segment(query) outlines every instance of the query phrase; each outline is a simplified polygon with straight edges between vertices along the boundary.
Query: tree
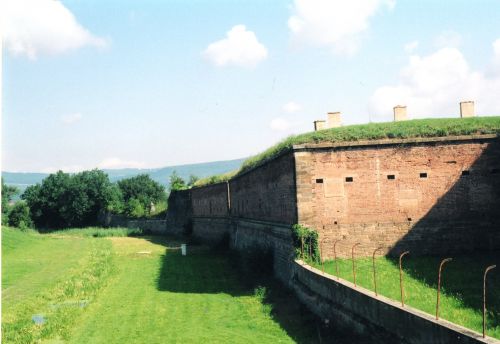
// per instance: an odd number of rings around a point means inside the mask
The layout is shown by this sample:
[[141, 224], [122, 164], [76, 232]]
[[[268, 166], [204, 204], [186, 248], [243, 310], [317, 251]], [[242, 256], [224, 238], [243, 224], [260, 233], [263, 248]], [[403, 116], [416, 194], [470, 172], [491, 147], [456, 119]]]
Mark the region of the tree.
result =
[[21, 229], [32, 228], [33, 226], [33, 222], [30, 215], [30, 210], [26, 202], [22, 201], [17, 201], [13, 206], [9, 214], [9, 223], [8, 221], [9, 226], [16, 227]]
[[[136, 209], [135, 213], [140, 212], [138, 207], [137, 202], [141, 205], [145, 214], [150, 214], [152, 205], [156, 204], [166, 198], [165, 189], [162, 185], [155, 181], [147, 174], [141, 174], [136, 176], [118, 181], [118, 186], [122, 194], [125, 205], [125, 213], [132, 213], [131, 209]], [[132, 204], [128, 203], [132, 202]]]
[[184, 180], [179, 176], [178, 175], [176, 171], [174, 170], [171, 175], [169, 179], [170, 191], [174, 191], [187, 189], [187, 186]]
[[66, 227], [95, 225], [98, 221], [98, 216], [100, 212], [116, 207], [120, 197], [116, 188], [109, 180], [108, 176], [102, 171], [96, 169], [91, 171], [86, 171], [72, 175], [60, 171], [45, 178], [42, 183], [28, 187], [22, 196], [31, 210], [31, 214], [34, 222], [37, 227], [61, 228]]
[[13, 196], [19, 192], [18, 188], [11, 186], [5, 184], [3, 178], [1, 178], [1, 193], [2, 197], [1, 201], [2, 215], [2, 225], [7, 225], [9, 221], [9, 215], [10, 209], [11, 207], [9, 203], [12, 201]]

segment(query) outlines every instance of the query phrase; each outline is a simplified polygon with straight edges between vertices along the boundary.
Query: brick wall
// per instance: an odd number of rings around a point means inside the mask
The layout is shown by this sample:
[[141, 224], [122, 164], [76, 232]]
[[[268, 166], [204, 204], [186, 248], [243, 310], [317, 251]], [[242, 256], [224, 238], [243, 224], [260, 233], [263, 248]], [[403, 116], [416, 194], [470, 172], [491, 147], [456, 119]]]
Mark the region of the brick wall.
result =
[[229, 215], [228, 190], [228, 183], [224, 182], [203, 187], [193, 188], [191, 191], [191, 197], [193, 216], [225, 217]]
[[231, 208], [231, 215], [236, 217], [287, 224], [292, 224], [297, 222], [296, 217], [296, 199], [294, 165], [294, 157], [292, 153], [288, 153], [259, 167], [233, 179], [229, 183]]
[[191, 190], [182, 190], [180, 191], [173, 191], [171, 192], [168, 200], [167, 219], [166, 229], [167, 233], [179, 235], [184, 233], [188, 228], [191, 224], [192, 218]]
[[297, 148], [295, 153], [297, 181], [298, 218], [300, 223], [317, 229], [325, 243], [325, 256], [333, 256], [333, 240], [344, 239], [338, 246], [339, 255], [348, 255], [353, 243], [360, 242], [358, 254], [370, 254], [377, 246], [383, 246], [395, 253], [405, 249], [413, 249], [416, 254], [449, 252], [481, 248], [499, 249], [499, 237], [500, 229], [497, 213], [500, 208], [500, 144], [498, 138], [456, 139], [431, 140], [424, 142], [393, 141], [344, 146], [327, 146], [322, 145]]

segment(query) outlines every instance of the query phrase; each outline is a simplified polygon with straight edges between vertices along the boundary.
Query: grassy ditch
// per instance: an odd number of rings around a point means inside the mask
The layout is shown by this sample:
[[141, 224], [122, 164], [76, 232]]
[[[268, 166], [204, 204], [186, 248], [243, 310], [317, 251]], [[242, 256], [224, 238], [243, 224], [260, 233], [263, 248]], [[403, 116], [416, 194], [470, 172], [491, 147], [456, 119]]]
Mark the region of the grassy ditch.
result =
[[[491, 264], [500, 263], [499, 254], [479, 254], [456, 257], [444, 266], [442, 274], [440, 312], [440, 318], [445, 319], [476, 331], [482, 333], [482, 298], [483, 276], [485, 267]], [[420, 257], [404, 256], [403, 261], [403, 275], [405, 295], [405, 303], [435, 317], [436, 308], [438, 269], [441, 258], [433, 257]], [[399, 262], [397, 258], [381, 257], [376, 259], [377, 283], [377, 293], [400, 302], [399, 271]], [[492, 270], [488, 277], [487, 332], [489, 336], [500, 339], [500, 271]], [[356, 259], [356, 284], [370, 290], [374, 290], [372, 259], [368, 258]], [[343, 279], [353, 282], [352, 259], [338, 259], [339, 276]], [[325, 273], [336, 276], [336, 270], [334, 261], [328, 259], [324, 264]], [[321, 270], [321, 264], [314, 262], [313, 266]]]

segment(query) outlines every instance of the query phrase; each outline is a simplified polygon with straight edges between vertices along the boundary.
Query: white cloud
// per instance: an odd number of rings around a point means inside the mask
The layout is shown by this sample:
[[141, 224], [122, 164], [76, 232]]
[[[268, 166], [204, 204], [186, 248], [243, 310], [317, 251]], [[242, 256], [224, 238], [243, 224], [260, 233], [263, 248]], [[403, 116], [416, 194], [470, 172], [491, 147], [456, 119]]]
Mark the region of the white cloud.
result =
[[69, 124], [73, 124], [81, 120], [82, 118], [82, 117], [81, 113], [71, 113], [73, 114], [69, 114], [61, 116], [60, 118], [63, 123], [69, 125]]
[[131, 168], [145, 168], [145, 164], [143, 162], [131, 161], [123, 160], [119, 158], [113, 157], [105, 159], [98, 164], [98, 168], [103, 169], [110, 169]]
[[301, 108], [300, 104], [298, 104], [292, 101], [289, 102], [283, 105], [283, 110], [288, 113], [293, 113], [297, 112], [301, 110]]
[[418, 48], [419, 42], [415, 40], [415, 41], [410, 42], [406, 44], [405, 43], [404, 50], [407, 53], [411, 53], [415, 51]]
[[461, 45], [462, 41], [462, 36], [458, 33], [454, 31], [449, 30], [441, 33], [434, 39], [434, 44], [436, 48], [451, 47], [457, 48]]
[[270, 126], [272, 130], [277, 131], [285, 131], [289, 130], [292, 126], [292, 123], [288, 120], [284, 118], [279, 117], [274, 119], [270, 122]]
[[217, 66], [233, 65], [238, 66], [253, 67], [263, 60], [268, 57], [268, 52], [265, 46], [259, 42], [254, 32], [247, 30], [244, 25], [236, 25], [226, 34], [226, 38], [223, 39], [210, 44], [203, 53], [203, 56]]
[[54, 55], [77, 49], [86, 46], [104, 47], [107, 43], [104, 39], [93, 35], [78, 23], [75, 17], [60, 1], [52, 0], [7, 0], [1, 3], [1, 18], [4, 44], [9, 53], [15, 56], [23, 55], [35, 60], [39, 55]]
[[369, 19], [381, 8], [385, 7], [392, 9], [395, 4], [395, 0], [352, 0], [348, 1], [336, 0], [295, 0], [294, 4], [292, 8], [293, 14], [288, 21], [288, 26], [295, 40], [309, 42], [316, 45], [332, 47], [335, 52], [351, 53], [357, 50], [359, 35], [369, 27]]
[[[377, 89], [372, 96], [370, 102], [370, 108], [373, 114], [388, 121], [391, 117], [392, 107], [399, 104], [408, 106], [409, 115], [415, 117], [428, 117], [433, 115], [448, 116], [459, 113], [458, 102], [465, 100], [474, 100], [476, 104], [476, 113], [481, 114], [500, 114], [500, 70], [500, 66], [493, 67], [486, 72], [472, 70], [461, 51], [453, 47], [447, 47], [439, 50], [428, 56], [410, 56], [408, 64], [401, 70], [399, 83], [395, 85], [384, 86]], [[496, 56], [500, 57], [500, 52], [495, 50]], [[494, 42], [493, 48], [497, 48]]]

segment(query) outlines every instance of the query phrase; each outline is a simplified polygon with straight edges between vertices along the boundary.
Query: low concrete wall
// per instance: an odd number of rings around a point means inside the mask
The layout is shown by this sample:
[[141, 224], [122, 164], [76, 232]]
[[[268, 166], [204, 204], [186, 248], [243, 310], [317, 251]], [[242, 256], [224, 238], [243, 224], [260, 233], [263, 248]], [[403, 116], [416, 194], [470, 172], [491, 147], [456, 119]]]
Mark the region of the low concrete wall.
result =
[[432, 316], [408, 306], [402, 308], [399, 303], [382, 296], [375, 297], [373, 293], [359, 286], [355, 288], [353, 284], [342, 279], [338, 280], [334, 277], [309, 266], [304, 265], [302, 261], [295, 261], [293, 265], [293, 278], [289, 284], [301, 301], [314, 313], [324, 319], [328, 319], [337, 325], [348, 327], [358, 332], [379, 333], [383, 335], [396, 337], [399, 342], [414, 343], [500, 343], [500, 341], [490, 338], [483, 339], [480, 334], [444, 320], [436, 321]]
[[158, 234], [167, 234], [167, 219], [131, 219], [121, 215], [107, 214], [100, 218], [101, 224], [106, 227], [119, 227], [134, 228], [138, 228], [151, 233]]

